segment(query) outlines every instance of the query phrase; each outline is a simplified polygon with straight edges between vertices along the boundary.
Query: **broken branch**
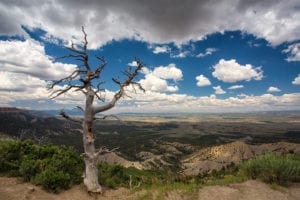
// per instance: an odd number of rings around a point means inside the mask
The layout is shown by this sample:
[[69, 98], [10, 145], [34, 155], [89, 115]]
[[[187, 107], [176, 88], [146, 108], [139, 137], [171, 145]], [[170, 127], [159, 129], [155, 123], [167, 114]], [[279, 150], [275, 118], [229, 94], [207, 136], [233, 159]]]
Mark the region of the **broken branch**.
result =
[[105, 155], [103, 154], [111, 153], [119, 149], [119, 147], [114, 148], [110, 150], [106, 147], [101, 147], [97, 153], [96, 156]]
[[83, 119], [82, 118], [72, 117], [68, 115], [63, 111], [65, 110], [61, 110], [59, 114], [66, 119], [77, 123], [82, 123], [83, 121]]

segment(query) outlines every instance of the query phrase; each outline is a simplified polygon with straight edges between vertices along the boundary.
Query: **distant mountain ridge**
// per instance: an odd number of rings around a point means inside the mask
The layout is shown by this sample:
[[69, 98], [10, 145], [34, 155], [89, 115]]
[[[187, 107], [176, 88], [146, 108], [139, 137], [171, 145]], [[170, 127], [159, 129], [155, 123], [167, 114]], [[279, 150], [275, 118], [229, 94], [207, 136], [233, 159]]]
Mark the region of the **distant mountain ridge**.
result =
[[30, 139], [46, 137], [53, 137], [53, 135], [68, 135], [70, 131], [65, 128], [66, 120], [61, 119], [42, 111], [30, 110], [22, 109], [11, 107], [0, 107], [0, 132], [2, 136], [20, 139]]
[[[232, 117], [253, 116], [276, 116], [287, 115], [292, 116], [294, 115], [299, 116], [300, 114], [300, 110], [288, 110], [286, 111], [264, 111], [246, 112], [248, 113], [243, 112], [239, 112], [233, 113], [229, 112], [223, 113], [222, 112], [218, 113], [184, 113], [186, 112], [180, 113], [146, 113], [140, 112], [142, 113], [130, 112], [116, 113], [116, 115], [123, 116], [137, 116], [152, 117], [156, 116], [167, 117], [173, 117], [194, 116], [213, 116]], [[49, 117], [58, 116], [61, 110], [60, 109], [44, 110], [34, 110], [24, 109], [13, 107], [0, 107], [0, 112], [28, 112], [34, 115], [36, 115], [40, 117], [44, 116], [45, 117]], [[67, 114], [71, 115], [83, 115], [82, 111], [76, 108], [72, 108], [74, 109], [64, 109]]]
[[19, 109], [21, 108], [11, 107], [0, 107], [0, 113], [3, 114], [22, 114], [29, 115], [33, 117], [42, 118], [47, 118], [52, 117], [54, 116], [44, 111], [35, 110]]

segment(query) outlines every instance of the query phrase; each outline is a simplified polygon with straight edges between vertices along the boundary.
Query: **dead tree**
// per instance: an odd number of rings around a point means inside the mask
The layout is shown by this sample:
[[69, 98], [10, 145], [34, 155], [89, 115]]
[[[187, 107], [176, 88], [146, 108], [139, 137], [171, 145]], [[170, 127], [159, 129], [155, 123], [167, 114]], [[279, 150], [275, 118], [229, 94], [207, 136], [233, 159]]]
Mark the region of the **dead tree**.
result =
[[[139, 83], [134, 82], [143, 66], [143, 63], [136, 59], [137, 67], [129, 68], [123, 72], [125, 76], [125, 80], [123, 81], [112, 77], [113, 82], [119, 86], [119, 90], [114, 94], [112, 99], [107, 102], [102, 95], [104, 91], [101, 87], [103, 83], [100, 79], [101, 74], [107, 63], [103, 57], [96, 56], [100, 63], [99, 65], [94, 68], [91, 67], [89, 61], [89, 56], [87, 50], [88, 45], [87, 36], [83, 26], [82, 28], [83, 37], [83, 44], [79, 46], [72, 44], [71, 47], [65, 47], [70, 51], [70, 55], [65, 56], [61, 58], [72, 58], [81, 62], [83, 64], [80, 66], [68, 76], [57, 81], [53, 81], [48, 88], [53, 91], [51, 93], [51, 98], [55, 98], [70, 91], [81, 91], [85, 96], [85, 108], [78, 107], [84, 112], [84, 118], [79, 118], [70, 116], [62, 110], [60, 113], [61, 116], [71, 121], [79, 123], [82, 125], [83, 142], [84, 150], [83, 154], [85, 165], [84, 180], [84, 184], [89, 192], [101, 193], [101, 187], [98, 181], [98, 169], [97, 167], [99, 156], [112, 151], [102, 147], [98, 151], [95, 147], [95, 137], [93, 131], [93, 124], [96, 119], [96, 114], [106, 111], [114, 107], [120, 98], [126, 96], [126, 87], [130, 85], [136, 86], [143, 90]], [[98, 106], [94, 105], [94, 100], [96, 99], [102, 101], [102, 105]], [[97, 81], [97, 85], [93, 84]], [[64, 87], [60, 86], [64, 84]]]

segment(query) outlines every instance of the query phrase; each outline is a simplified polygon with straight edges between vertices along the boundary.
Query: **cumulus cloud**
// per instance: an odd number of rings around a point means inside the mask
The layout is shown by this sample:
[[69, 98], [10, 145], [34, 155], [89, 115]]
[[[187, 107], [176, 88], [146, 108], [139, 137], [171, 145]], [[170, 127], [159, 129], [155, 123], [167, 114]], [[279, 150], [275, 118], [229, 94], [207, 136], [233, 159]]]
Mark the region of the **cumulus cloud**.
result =
[[228, 88], [230, 90], [234, 90], [244, 88], [244, 86], [242, 85], [234, 85]]
[[270, 86], [267, 91], [268, 92], [270, 93], [275, 92], [280, 92], [281, 90], [280, 89], [276, 87]]
[[46, 83], [45, 81], [35, 77], [26, 74], [20, 73], [8, 72], [0, 71], [0, 87], [1, 103], [4, 103], [8, 104], [15, 101], [28, 100], [32, 100], [32, 99], [36, 100], [47, 99], [49, 94], [46, 88]]
[[11, 72], [28, 74], [28, 75], [46, 80], [53, 80], [60, 79], [68, 75], [75, 70], [76, 66], [71, 64], [65, 64], [57, 62], [53, 62], [51, 57], [47, 56], [43, 46], [37, 42], [32, 40], [27, 40], [23, 41], [0, 41], [0, 64], [1, 70]]
[[291, 45], [290, 45], [286, 48], [288, 49], [283, 50], [283, 52], [288, 54], [288, 58], [286, 59], [288, 62], [295, 61], [300, 61], [300, 43], [296, 43]]
[[243, 65], [238, 64], [235, 59], [227, 60], [221, 59], [218, 64], [217, 64], [213, 66], [214, 72], [211, 74], [219, 80], [223, 81], [224, 82], [232, 83], [240, 81], [249, 81], [253, 79], [256, 80], [261, 80], [263, 77], [263, 72], [260, 67], [255, 67], [249, 64]]
[[299, 73], [297, 77], [296, 77], [292, 83], [292, 84], [296, 85], [300, 85], [300, 75]]
[[166, 45], [162, 45], [164, 46], [157, 46], [153, 49], [153, 53], [155, 54], [166, 53], [170, 52], [171, 49]]
[[[179, 45], [185, 44], [189, 41], [204, 39], [206, 35], [227, 30], [240, 30], [244, 32], [253, 34], [258, 38], [264, 38], [274, 46], [289, 41], [299, 41], [300, 29], [300, 4], [298, 0], [280, 1], [267, 0], [263, 1], [254, 0], [248, 1], [215, 1], [193, 0], [183, 1], [179, 0], [169, 1], [137, 1], [125, 0], [121, 1], [109, 0], [98, 1], [94, 0], [84, 1], [61, 1], [55, 0], [45, 1], [30, 0], [26, 1], [0, 1], [0, 35], [25, 35], [22, 26], [30, 28], [41, 28], [47, 32], [43, 39], [57, 44], [62, 39], [80, 42], [82, 38], [80, 27], [84, 24], [92, 48], [97, 48], [113, 40], [134, 39], [156, 44], [160, 47], [164, 44], [173, 43]], [[57, 79], [69, 74], [76, 66], [59, 63], [54, 63], [51, 58], [45, 55], [45, 51], [42, 45], [34, 41], [27, 40], [25, 41], [2, 41], [0, 45], [0, 67], [3, 86], [0, 87], [1, 104], [19, 99], [26, 99], [33, 102], [37, 101], [47, 101], [48, 93], [44, 86], [46, 79]], [[240, 108], [249, 108], [264, 109], [299, 109], [299, 94], [287, 94], [280, 96], [274, 96], [270, 94], [255, 96], [232, 97], [227, 99], [217, 99], [215, 95], [204, 97], [198, 97], [175, 94], [166, 94], [160, 92], [177, 91], [178, 87], [176, 81], [182, 80], [182, 74], [175, 70], [172, 75], [165, 75], [161, 72], [155, 72], [143, 67], [144, 80], [150, 89], [133, 104], [140, 108], [144, 105], [151, 110], [155, 104], [158, 109], [167, 110], [169, 105], [173, 108], [192, 108], [199, 111], [212, 110], [217, 106], [225, 110], [233, 107]], [[241, 81], [259, 80], [263, 78], [262, 69], [249, 65], [241, 65], [234, 61], [232, 68], [239, 72], [233, 76], [221, 70], [214, 69], [215, 77], [222, 81], [231, 83]], [[299, 60], [298, 54], [299, 44], [294, 44], [287, 47], [284, 53], [288, 54], [289, 61], [295, 61]], [[80, 97], [71, 93], [65, 96], [69, 101], [64, 101], [59, 98], [54, 101], [59, 104], [69, 104], [81, 101]], [[189, 55], [188, 51], [180, 50], [178, 54], [170, 55], [176, 57], [185, 57]], [[293, 84], [299, 84], [299, 76], [294, 79]], [[14, 80], [22, 80], [17, 84], [13, 84]], [[148, 102], [144, 100], [153, 98], [153, 102]], [[147, 84], [146, 79], [155, 81]], [[156, 49], [157, 53], [165, 50], [163, 49]], [[31, 84], [36, 85], [31, 88], [26, 86]], [[226, 65], [230, 61], [223, 60]], [[226, 71], [231, 71], [229, 66]]]
[[225, 91], [220, 87], [222, 86], [217, 86], [212, 88], [215, 90], [215, 94], [224, 94], [227, 92]]
[[219, 49], [213, 48], [207, 48], [204, 53], [200, 53], [195, 57], [201, 57], [199, 58], [204, 57], [209, 55], [213, 55], [211, 54], [215, 52]]
[[22, 92], [35, 89], [41, 87], [46, 87], [46, 82], [40, 79], [26, 74], [9, 72], [5, 71], [0, 71], [0, 91], [17, 92]]
[[[161, 66], [157, 67], [152, 71], [147, 68], [143, 69], [144, 75], [145, 73], [145, 78], [139, 81], [142, 86], [145, 90], [160, 92], [175, 92], [179, 89], [177, 85], [175, 85], [176, 82], [182, 80], [183, 75], [181, 70], [175, 66], [176, 65], [172, 63], [167, 66]], [[173, 81], [175, 83], [171, 84], [170, 85], [169, 81]]]
[[155, 68], [152, 73], [154, 76], [165, 79], [171, 79], [175, 81], [178, 81], [182, 79], [183, 75], [181, 69], [177, 68], [175, 64], [172, 63], [167, 66], [160, 66]]
[[300, 106], [298, 102], [300, 101], [300, 93], [284, 94], [280, 96], [275, 96], [272, 94], [265, 94], [257, 96], [250, 95], [244, 95], [236, 97], [230, 97], [223, 99], [218, 99], [216, 95], [204, 96], [192, 96], [184, 94], [169, 94], [150, 91], [140, 94], [135, 95], [132, 99], [128, 99], [125, 103], [119, 102], [119, 106], [116, 107], [114, 112], [125, 112], [129, 110], [133, 112], [194, 112], [236, 112], [245, 111], [290, 110], [299, 110]]
[[[130, 93], [131, 98], [120, 99], [115, 108], [109, 111], [114, 113], [127, 112], [139, 112], [143, 113], [148, 112], [169, 112], [193, 112], [236, 112], [245, 111], [290, 110], [299, 110], [300, 93], [284, 94], [280, 96], [276, 96], [272, 94], [265, 94], [256, 96], [250, 95], [239, 95], [236, 97], [230, 97], [223, 99], [216, 98], [216, 95], [204, 96], [193, 96], [185, 94], [167, 93], [153, 91], [147, 90], [146, 92]], [[49, 94], [43, 85], [43, 81], [35, 80], [37, 86], [30, 88], [26, 88], [26, 91], [14, 91], [0, 90], [1, 100], [0, 105], [5, 106], [14, 106], [19, 101], [27, 102], [27, 108], [42, 109], [68, 109], [73, 108], [78, 105], [82, 105], [84, 98], [82, 93], [72, 91], [51, 101], [49, 99]], [[114, 91], [106, 90], [104, 95], [108, 101], [113, 97]], [[0, 74], [1, 78], [8, 76], [11, 78], [12, 74]], [[26, 79], [23, 74], [20, 76], [15, 78], [27, 80]], [[66, 86], [58, 86], [60, 89]], [[99, 104], [104, 104], [101, 102], [96, 102]], [[28, 83], [20, 83], [27, 85]], [[8, 85], [11, 83], [5, 83]]]
[[[27, 105], [35, 109], [42, 108], [48, 108], [46, 104], [51, 104], [49, 97], [49, 92], [46, 87], [47, 85], [47, 80], [56, 80], [67, 76], [75, 70], [77, 66], [70, 64], [66, 64], [57, 62], [53, 62], [53, 59], [45, 54], [44, 48], [39, 42], [28, 39], [24, 41], [0, 41], [0, 87], [1, 105], [10, 105], [17, 102], [26, 102]], [[43, 103], [44, 101], [44, 107], [37, 107]], [[25, 104], [20, 104], [20, 106], [24, 106]], [[54, 101], [59, 101], [59, 97], [58, 99]]]
[[[50, 93], [52, 92], [47, 89], [47, 81], [31, 76], [27, 74], [10, 72], [6, 72], [0, 71], [0, 92], [1, 100], [0, 105], [9, 106], [15, 106], [22, 107], [26, 106], [26, 108], [31, 109], [60, 109], [64, 106], [69, 108], [73, 108], [78, 105], [83, 105], [84, 95], [80, 92], [73, 91], [76, 89], [69, 90], [69, 92], [54, 99], [50, 101]], [[57, 86], [53, 89], [61, 89], [67, 86]]]
[[203, 75], [202, 74], [196, 77], [197, 82], [197, 86], [201, 87], [206, 86], [212, 85], [211, 84], [211, 83], [209, 79]]
[[172, 86], [168, 85], [168, 82], [164, 79], [158, 77], [152, 74], [149, 74], [145, 76], [145, 79], [140, 80], [140, 83], [145, 90], [147, 90], [159, 92], [175, 92], [179, 89], [178, 88], [177, 86]]
[[253, 34], [259, 38], [264, 38], [269, 41], [272, 45], [277, 45], [286, 41], [294, 41], [299, 39], [300, 31], [300, 21], [299, 0], [290, 0], [286, 2], [278, 1], [215, 1], [193, 0], [183, 1], [179, 0], [169, 1], [133, 1], [129, 0], [117, 1], [105, 0], [101, 1], [91, 0], [87, 2], [83, 0], [74, 2], [69, 0], [63, 1], [54, 0], [41, 2], [34, 0], [29, 0], [25, 2], [21, 1], [1, 1], [0, 6], [0, 35], [10, 35], [23, 34], [21, 26], [36, 27], [44, 29], [47, 33], [55, 38], [62, 38], [68, 40], [81, 40], [81, 34], [78, 30], [81, 25], [85, 25], [87, 31], [91, 42], [91, 47], [96, 48], [114, 39], [119, 40], [126, 38], [141, 40], [153, 43], [165, 43], [174, 42], [177, 44], [181, 44], [191, 40], [197, 40], [202, 39], [208, 34], [216, 32], [222, 32], [226, 30], [241, 30]]
[[129, 63], [126, 65], [133, 67], [137, 67], [138, 65], [136, 61], [133, 61]]

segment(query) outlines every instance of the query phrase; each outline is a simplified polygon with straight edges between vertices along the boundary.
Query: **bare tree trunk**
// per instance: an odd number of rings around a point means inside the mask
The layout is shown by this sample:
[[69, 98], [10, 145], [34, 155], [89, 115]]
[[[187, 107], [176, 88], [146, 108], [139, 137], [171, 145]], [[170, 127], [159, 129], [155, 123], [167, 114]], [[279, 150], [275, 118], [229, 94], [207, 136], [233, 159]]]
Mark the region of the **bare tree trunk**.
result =
[[98, 181], [98, 173], [97, 162], [93, 159], [85, 159], [85, 171], [84, 184], [89, 192], [97, 193], [101, 193], [102, 191], [101, 187]]
[[95, 138], [94, 136], [93, 129], [94, 113], [93, 108], [94, 94], [90, 86], [88, 87], [87, 88], [88, 92], [86, 93], [86, 97], [85, 114], [83, 122], [83, 133], [84, 157], [85, 165], [84, 184], [86, 187], [88, 191], [93, 192], [101, 193], [101, 187], [98, 181], [98, 154], [96, 153], [95, 146], [94, 141], [95, 143]]
[[[137, 67], [128, 69], [123, 72], [126, 78], [123, 82], [115, 78], [111, 79], [119, 86], [119, 91], [115, 93], [112, 99], [108, 102], [101, 106], [93, 106], [94, 98], [96, 97], [103, 102], [106, 99], [101, 97], [101, 85], [103, 82], [98, 82], [97, 86], [93, 85], [93, 80], [99, 80], [102, 72], [106, 64], [106, 62], [104, 58], [96, 56], [97, 59], [101, 61], [101, 64], [94, 69], [91, 68], [89, 64], [89, 58], [87, 50], [88, 41], [87, 40], [87, 35], [82, 26], [82, 31], [84, 36], [83, 45], [78, 48], [73, 44], [69, 47], [65, 47], [72, 52], [70, 55], [64, 56], [61, 58], [73, 58], [82, 62], [83, 63], [82, 67], [75, 70], [68, 76], [57, 81], [53, 81], [49, 88], [52, 91], [51, 96], [52, 99], [73, 90], [76, 91], [80, 91], [85, 94], [85, 109], [79, 107], [84, 113], [84, 118], [73, 117], [68, 115], [62, 110], [60, 113], [61, 116], [71, 121], [76, 122], [81, 124], [83, 129], [83, 140], [84, 152], [83, 154], [85, 163], [84, 184], [89, 192], [97, 193], [101, 193], [101, 187], [98, 180], [98, 164], [99, 156], [113, 151], [106, 148], [101, 148], [97, 152], [95, 148], [95, 139], [93, 131], [93, 123], [95, 119], [95, 115], [113, 108], [118, 100], [125, 95], [125, 88], [130, 85], [136, 86], [143, 91], [144, 90], [139, 83], [133, 80], [138, 76], [139, 72], [143, 67], [143, 63], [136, 59]], [[55, 87], [63, 84], [67, 84], [65, 88], [55, 89]], [[80, 84], [77, 83], [79, 79]]]

